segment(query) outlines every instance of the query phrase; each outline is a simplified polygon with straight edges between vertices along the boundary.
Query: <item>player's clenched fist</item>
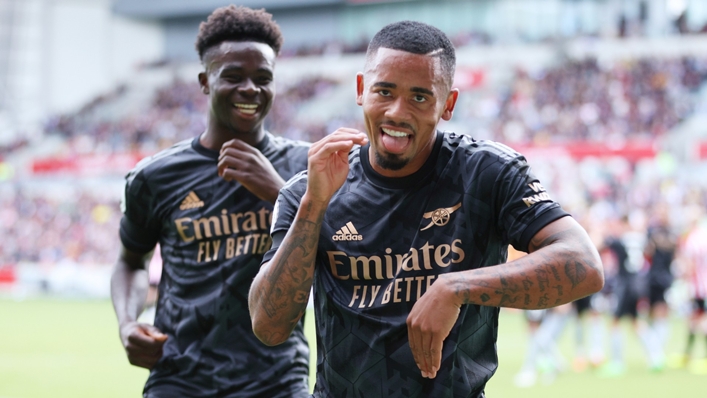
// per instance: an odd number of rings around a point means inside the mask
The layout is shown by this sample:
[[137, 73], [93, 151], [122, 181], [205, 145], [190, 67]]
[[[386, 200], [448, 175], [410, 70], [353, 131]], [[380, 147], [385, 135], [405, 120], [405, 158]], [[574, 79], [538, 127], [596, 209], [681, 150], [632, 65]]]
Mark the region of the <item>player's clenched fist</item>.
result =
[[224, 143], [220, 151], [218, 166], [218, 174], [227, 181], [238, 181], [247, 189], [261, 199], [274, 203], [280, 188], [284, 185], [284, 181], [267, 158], [257, 149], [238, 139], [234, 139]]
[[352, 128], [341, 128], [311, 146], [308, 155], [308, 179], [307, 194], [310, 200], [322, 203], [327, 203], [333, 195], [343, 184], [349, 171], [348, 154], [354, 145], [365, 145], [368, 141], [366, 134]]
[[132, 365], [150, 369], [157, 363], [162, 356], [162, 348], [168, 337], [152, 325], [132, 322], [127, 324], [120, 329], [121, 338], [129, 360]]

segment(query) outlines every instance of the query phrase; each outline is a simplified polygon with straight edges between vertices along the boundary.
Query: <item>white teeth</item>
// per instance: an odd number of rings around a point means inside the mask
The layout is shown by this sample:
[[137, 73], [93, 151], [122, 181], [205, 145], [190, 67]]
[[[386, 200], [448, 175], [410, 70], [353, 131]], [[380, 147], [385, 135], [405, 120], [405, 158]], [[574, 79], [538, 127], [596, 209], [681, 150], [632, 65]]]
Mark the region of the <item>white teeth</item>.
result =
[[258, 105], [256, 104], [249, 104], [235, 103], [232, 105], [237, 108], [243, 113], [251, 115], [255, 113], [257, 109]]
[[388, 135], [390, 136], [400, 138], [409, 136], [407, 135], [409, 134], [402, 132], [385, 128], [382, 128], [383, 132]]

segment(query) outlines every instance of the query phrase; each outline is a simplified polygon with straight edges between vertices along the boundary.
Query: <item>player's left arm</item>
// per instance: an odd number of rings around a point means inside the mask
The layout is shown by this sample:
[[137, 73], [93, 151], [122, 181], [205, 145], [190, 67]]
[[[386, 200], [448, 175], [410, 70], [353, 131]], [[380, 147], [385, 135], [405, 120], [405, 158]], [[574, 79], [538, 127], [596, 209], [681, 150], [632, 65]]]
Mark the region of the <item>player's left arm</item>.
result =
[[507, 263], [494, 266], [440, 275], [438, 279], [416, 303], [408, 316], [407, 322], [411, 349], [423, 376], [433, 378], [440, 366], [442, 345], [456, 321], [462, 305], [469, 304], [526, 309], [542, 309], [556, 306], [570, 302], [601, 290], [604, 280], [600, 257], [585, 230], [571, 217], [562, 217], [543, 227], [529, 242], [529, 254]]
[[285, 180], [281, 177], [272, 164], [258, 149], [238, 139], [233, 139], [223, 144], [219, 155], [218, 170], [218, 174], [227, 181], [238, 181], [247, 189], [261, 199], [275, 204], [279, 190], [285, 185]]

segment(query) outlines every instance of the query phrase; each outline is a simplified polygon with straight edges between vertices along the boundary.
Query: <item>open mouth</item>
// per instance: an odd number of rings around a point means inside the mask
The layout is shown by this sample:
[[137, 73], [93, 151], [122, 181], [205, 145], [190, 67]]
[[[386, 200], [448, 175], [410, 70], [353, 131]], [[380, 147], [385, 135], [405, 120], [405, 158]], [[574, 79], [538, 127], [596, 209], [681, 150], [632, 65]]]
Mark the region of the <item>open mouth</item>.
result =
[[397, 154], [402, 153], [406, 149], [410, 142], [412, 135], [408, 133], [400, 131], [382, 127], [381, 130], [382, 131], [381, 138], [382, 143], [385, 150], [391, 153]]
[[235, 103], [232, 105], [241, 112], [247, 115], [252, 115], [256, 113], [258, 106], [257, 104]]

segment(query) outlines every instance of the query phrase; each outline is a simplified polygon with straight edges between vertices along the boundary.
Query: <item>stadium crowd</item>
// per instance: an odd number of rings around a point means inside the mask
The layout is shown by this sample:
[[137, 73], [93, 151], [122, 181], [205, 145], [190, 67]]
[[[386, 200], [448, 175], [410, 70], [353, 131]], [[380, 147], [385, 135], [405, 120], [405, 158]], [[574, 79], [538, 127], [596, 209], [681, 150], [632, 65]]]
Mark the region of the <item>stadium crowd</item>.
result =
[[694, 104], [693, 95], [707, 77], [707, 59], [683, 58], [662, 60], [649, 58], [619, 62], [612, 65], [603, 66], [593, 59], [566, 62], [558, 66], [546, 69], [534, 75], [519, 69], [506, 92], [501, 93], [497, 113], [489, 114], [493, 140], [509, 143], [564, 143], [578, 141], [609, 142], [621, 142], [628, 139], [641, 140], [657, 138], [662, 136], [692, 112]]
[[116, 254], [115, 237], [120, 218], [119, 197], [112, 199], [97, 196], [90, 189], [73, 189], [66, 195], [51, 195], [29, 192], [19, 184], [6, 184], [0, 194], [0, 231], [3, 235], [1, 266], [23, 262], [31, 262], [49, 266], [65, 261], [69, 261], [94, 266], [106, 266], [112, 262]]
[[[603, 67], [593, 60], [566, 62], [533, 75], [519, 71], [508, 85], [494, 88], [491, 96], [461, 101], [455, 115], [455, 126], [473, 126], [467, 134], [493, 139], [512, 145], [594, 141], [607, 142], [641, 138], [656, 138], [665, 134], [691, 114], [695, 106], [694, 93], [707, 77], [707, 60], [682, 58], [669, 60], [645, 59]], [[197, 84], [175, 79], [171, 84], [156, 91], [149, 105], [115, 119], [105, 116], [127, 95], [124, 87], [97, 99], [74, 114], [56, 116], [46, 124], [45, 135], [62, 137], [69, 155], [135, 152], [147, 155], [204, 131], [206, 98], [199, 90]], [[531, 160], [559, 201], [577, 212], [594, 212], [611, 206], [617, 212], [638, 208], [647, 214], [651, 205], [663, 197], [694, 196], [681, 183], [667, 179], [635, 179], [638, 165], [627, 160], [586, 158], [578, 161], [564, 157], [541, 157]], [[326, 97], [335, 88], [343, 83], [327, 77], [305, 77], [295, 84], [281, 88], [267, 122], [269, 131], [291, 138], [315, 141], [328, 133], [332, 126], [297, 117], [298, 113], [312, 101]], [[16, 180], [13, 198], [3, 201], [18, 220], [25, 220], [48, 234], [53, 230], [63, 231], [60, 224], [25, 209], [40, 208], [69, 212], [67, 217], [89, 228], [91, 207], [96, 206], [87, 195], [77, 195], [82, 199], [76, 203], [59, 203], [47, 198], [25, 198], [20, 182]], [[39, 259], [38, 253], [51, 251], [7, 243], [3, 251], [4, 263]], [[82, 244], [82, 258], [109, 262], [111, 249], [95, 244]], [[117, 210], [117, 198], [106, 206]], [[19, 228], [10, 223], [4, 222], [3, 228]], [[40, 239], [27, 241], [26, 245], [39, 244]], [[128, 170], [116, 170], [117, 178]]]

